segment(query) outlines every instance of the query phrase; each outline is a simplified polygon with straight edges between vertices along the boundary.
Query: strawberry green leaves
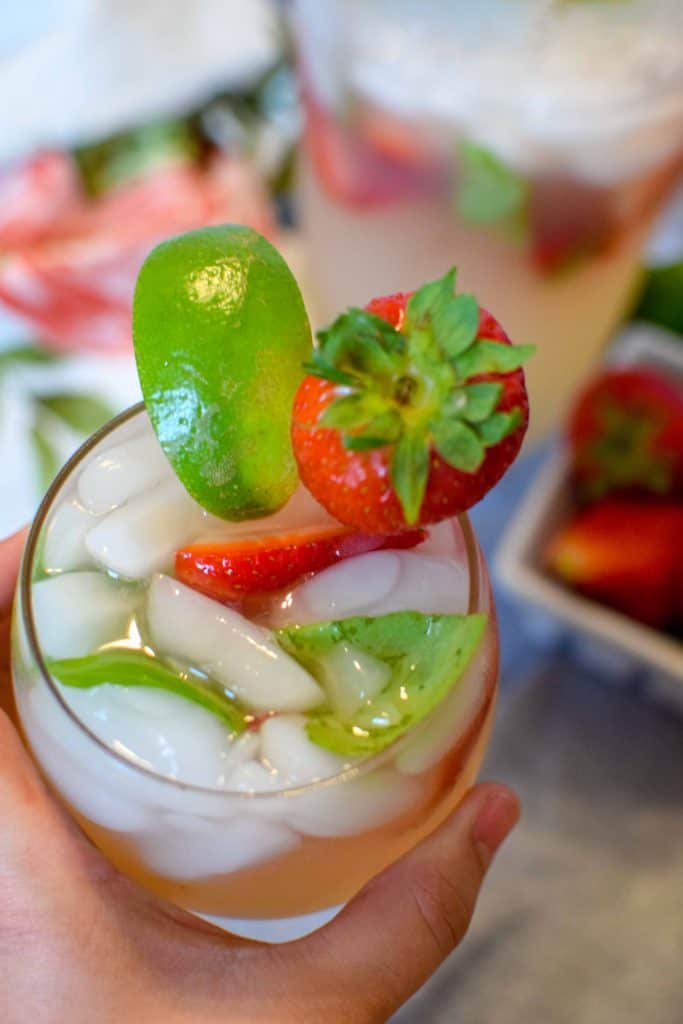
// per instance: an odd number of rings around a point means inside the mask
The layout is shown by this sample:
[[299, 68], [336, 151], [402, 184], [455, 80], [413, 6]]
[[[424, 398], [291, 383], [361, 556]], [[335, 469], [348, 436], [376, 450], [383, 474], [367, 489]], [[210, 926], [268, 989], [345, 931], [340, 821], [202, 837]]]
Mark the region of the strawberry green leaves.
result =
[[417, 521], [425, 492], [429, 473], [429, 451], [423, 432], [405, 432], [398, 441], [394, 449], [391, 465], [391, 473], [392, 483], [401, 503], [407, 523], [413, 524]]
[[474, 376], [496, 373], [501, 374], [513, 372], [520, 368], [535, 351], [535, 347], [530, 345], [510, 346], [505, 346], [496, 341], [480, 339], [476, 345], [472, 345], [454, 360], [454, 367], [460, 379], [467, 379]]
[[450, 464], [467, 472], [473, 473], [479, 469], [485, 458], [485, 444], [481, 437], [469, 426], [461, 420], [442, 417], [434, 421], [431, 425], [434, 443], [440, 455]]
[[436, 451], [453, 469], [474, 475], [485, 461], [487, 450], [515, 431], [522, 421], [521, 410], [500, 408], [505, 376], [516, 373], [533, 351], [532, 346], [514, 346], [501, 339], [480, 337], [480, 323], [491, 322], [483, 317], [474, 295], [455, 293], [456, 268], [452, 268], [442, 277], [423, 286], [409, 297], [400, 330], [366, 310], [351, 309], [318, 335], [318, 347], [306, 368], [308, 372], [339, 385], [338, 396], [323, 410], [317, 425], [339, 431], [345, 448], [358, 452], [391, 445], [391, 483], [399, 499], [407, 526], [417, 522], [429, 479], [431, 452]]

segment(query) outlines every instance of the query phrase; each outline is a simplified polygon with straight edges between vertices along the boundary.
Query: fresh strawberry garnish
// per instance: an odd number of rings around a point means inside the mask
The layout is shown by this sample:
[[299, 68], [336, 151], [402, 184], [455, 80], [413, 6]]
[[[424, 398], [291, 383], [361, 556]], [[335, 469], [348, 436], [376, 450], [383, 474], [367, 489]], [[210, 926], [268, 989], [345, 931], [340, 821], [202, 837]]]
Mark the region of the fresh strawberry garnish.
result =
[[569, 422], [569, 438], [572, 450], [573, 474], [579, 496], [585, 500], [594, 500], [613, 492], [650, 493], [666, 497], [683, 493], [683, 385], [651, 367], [608, 368], [590, 384], [578, 400]]
[[676, 597], [681, 571], [678, 549], [683, 531], [683, 506], [671, 504], [649, 504], [623, 499], [606, 499], [581, 512], [573, 521], [559, 528], [548, 545], [545, 558], [548, 568], [577, 590], [642, 622], [658, 628], [672, 623], [676, 613]]
[[468, 294], [454, 295], [454, 270], [413, 293], [374, 299], [365, 310], [351, 308], [318, 336], [319, 345], [307, 367], [308, 372], [297, 392], [293, 412], [292, 441], [301, 479], [317, 499], [338, 521], [365, 532], [392, 534], [416, 524], [433, 523], [462, 512], [479, 500], [500, 478], [519, 452], [528, 421], [528, 404], [521, 364], [533, 350], [527, 346], [513, 346], [499, 323]]
[[276, 591], [293, 584], [309, 574], [319, 572], [341, 560], [386, 547], [407, 548], [420, 543], [425, 537], [424, 531], [418, 530], [392, 538], [354, 532], [343, 527], [334, 525], [324, 528], [313, 528], [292, 533], [230, 541], [196, 543], [176, 552], [175, 572], [178, 579], [208, 596], [223, 602], [235, 602], [252, 595]]

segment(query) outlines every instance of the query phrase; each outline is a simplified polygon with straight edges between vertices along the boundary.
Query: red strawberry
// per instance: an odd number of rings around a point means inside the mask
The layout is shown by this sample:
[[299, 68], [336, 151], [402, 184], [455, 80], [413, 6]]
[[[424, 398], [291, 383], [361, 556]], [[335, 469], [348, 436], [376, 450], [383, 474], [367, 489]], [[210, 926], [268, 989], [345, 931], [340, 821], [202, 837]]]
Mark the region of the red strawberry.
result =
[[499, 480], [519, 451], [528, 421], [528, 404], [521, 364], [531, 349], [513, 346], [501, 326], [468, 295], [454, 295], [455, 269], [415, 292], [374, 299], [365, 310], [351, 309], [318, 335], [319, 344], [296, 396], [293, 410], [292, 441], [301, 479], [318, 500], [336, 519], [358, 530], [392, 535], [413, 525], [433, 523], [462, 512], [475, 503]]
[[607, 369], [591, 382], [577, 401], [570, 419], [568, 431], [572, 450], [573, 474], [579, 496], [588, 501], [617, 492], [638, 494], [646, 492], [664, 496], [683, 494], [683, 384], [654, 369], [639, 366]]
[[424, 531], [415, 530], [394, 539], [353, 532], [340, 526], [331, 526], [299, 531], [294, 533], [223, 542], [196, 543], [176, 552], [175, 572], [178, 579], [210, 597], [223, 602], [237, 601], [250, 595], [275, 591], [296, 582], [308, 574], [318, 572], [341, 560], [381, 548], [414, 546], [424, 539]]
[[683, 531], [683, 506], [672, 504], [647, 504], [629, 500], [605, 499], [582, 512], [570, 523], [560, 528], [550, 541], [545, 554], [546, 565], [566, 582], [581, 592], [651, 626], [662, 627], [672, 622], [676, 613], [676, 592], [680, 570], [678, 566], [678, 549]]

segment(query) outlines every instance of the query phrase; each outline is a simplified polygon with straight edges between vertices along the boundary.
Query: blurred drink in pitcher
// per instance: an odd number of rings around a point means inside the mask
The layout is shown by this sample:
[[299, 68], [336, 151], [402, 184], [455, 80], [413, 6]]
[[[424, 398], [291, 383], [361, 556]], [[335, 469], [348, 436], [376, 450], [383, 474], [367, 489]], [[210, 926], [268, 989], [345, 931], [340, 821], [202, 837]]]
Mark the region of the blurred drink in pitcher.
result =
[[534, 410], [532, 433], [537, 437], [550, 427], [614, 327], [637, 281], [640, 251], [653, 219], [683, 166], [683, 4], [676, 0], [401, 0], [295, 0], [294, 7], [306, 117], [306, 147], [300, 170], [300, 197], [319, 312], [323, 318], [361, 296], [409, 288], [452, 262], [460, 266], [459, 285], [494, 306], [514, 338], [540, 346], [527, 374]]

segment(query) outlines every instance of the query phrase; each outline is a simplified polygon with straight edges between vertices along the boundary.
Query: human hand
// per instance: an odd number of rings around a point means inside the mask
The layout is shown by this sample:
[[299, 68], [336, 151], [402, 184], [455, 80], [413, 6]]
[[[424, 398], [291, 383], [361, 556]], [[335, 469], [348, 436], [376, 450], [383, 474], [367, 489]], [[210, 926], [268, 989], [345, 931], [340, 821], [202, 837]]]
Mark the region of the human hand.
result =
[[[324, 1021], [328, 1024], [377, 1024], [384, 1021], [423, 984], [462, 939], [468, 927], [482, 881], [497, 848], [517, 821], [520, 806], [511, 790], [491, 783], [476, 786], [440, 829], [370, 883], [326, 927], [301, 940], [278, 947], [237, 938], [161, 901], [119, 873], [98, 853], [45, 788], [7, 715], [0, 709], [0, 1019], [6, 1024], [112, 1024], [127, 1020], [156, 1024], [288, 1024]], [[0, 706], [9, 707], [9, 619], [11, 602], [23, 536], [0, 543]]]

